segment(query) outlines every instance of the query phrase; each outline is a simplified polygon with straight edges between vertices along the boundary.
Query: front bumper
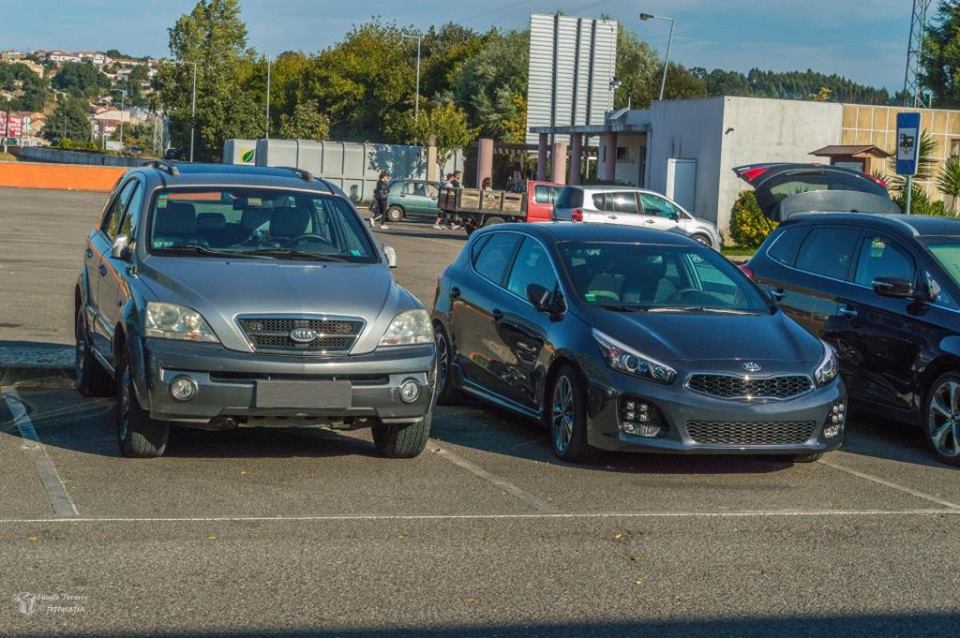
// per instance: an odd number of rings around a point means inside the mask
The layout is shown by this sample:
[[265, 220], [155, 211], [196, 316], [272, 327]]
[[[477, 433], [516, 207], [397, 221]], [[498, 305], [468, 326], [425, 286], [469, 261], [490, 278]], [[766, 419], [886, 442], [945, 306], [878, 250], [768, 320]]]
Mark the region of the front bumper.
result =
[[[685, 389], [679, 379], [669, 386], [651, 382], [611, 371], [604, 379], [591, 381], [590, 388], [588, 443], [597, 448], [616, 451], [649, 451], [683, 454], [754, 454], [790, 455], [826, 452], [841, 447], [845, 433], [845, 424], [836, 437], [824, 437], [824, 428], [830, 418], [831, 407], [847, 399], [840, 379], [795, 398], [781, 401], [750, 402], [714, 398]], [[744, 430], [788, 422], [814, 423], [810, 436], [802, 441], [793, 441], [787, 444], [753, 444], [741, 442], [703, 443], [691, 436], [687, 425], [695, 421], [737, 425]], [[618, 412], [620, 401], [624, 396], [646, 402], [659, 410], [665, 424], [658, 436], [650, 438], [621, 431]]]
[[[147, 338], [144, 345], [146, 399], [140, 398], [152, 418], [211, 428], [231, 428], [240, 425], [296, 425], [314, 422], [335, 424], [355, 422], [373, 418], [393, 423], [407, 423], [421, 421], [432, 409], [436, 369], [436, 358], [434, 345], [389, 348], [362, 355], [318, 358], [314, 357], [255, 354], [232, 351], [215, 344], [200, 344]], [[293, 399], [290, 406], [263, 408], [257, 406], [257, 382], [268, 381], [349, 381], [350, 395], [347, 407], [330, 408], [300, 407]], [[198, 390], [194, 399], [182, 402], [171, 397], [170, 382], [179, 375], [194, 379]], [[404, 403], [399, 397], [399, 387], [410, 378], [420, 385], [420, 396], [413, 403]]]

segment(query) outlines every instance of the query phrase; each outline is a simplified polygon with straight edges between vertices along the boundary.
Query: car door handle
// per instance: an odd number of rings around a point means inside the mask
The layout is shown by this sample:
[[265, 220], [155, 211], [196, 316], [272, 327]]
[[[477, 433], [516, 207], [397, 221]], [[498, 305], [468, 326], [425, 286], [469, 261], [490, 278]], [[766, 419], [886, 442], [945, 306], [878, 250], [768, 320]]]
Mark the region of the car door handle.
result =
[[614, 219], [612, 220], [618, 219], [618, 216], [613, 214], [610, 214], [606, 216], [609, 219]]
[[846, 317], [854, 317], [858, 316], [858, 311], [854, 308], [851, 307], [844, 304], [839, 305], [839, 315]]
[[492, 316], [495, 322], [500, 322], [504, 317], [504, 313], [500, 310], [495, 308], [492, 312]]
[[106, 276], [107, 274], [107, 269], [105, 265], [101, 264], [99, 267], [99, 271], [101, 276]]
[[87, 248], [85, 252], [87, 257], [90, 258], [94, 257], [93, 256], [93, 253], [92, 249], [88, 248]]
[[646, 221], [645, 219], [645, 223], [650, 224], [654, 224], [656, 223], [655, 220], [651, 219], [647, 219]]
[[460, 298], [461, 294], [461, 290], [457, 287], [452, 287], [449, 293], [450, 298], [455, 299]]
[[781, 288], [774, 288], [769, 290], [770, 295], [777, 301], [781, 301], [785, 298], [786, 294], [785, 290]]

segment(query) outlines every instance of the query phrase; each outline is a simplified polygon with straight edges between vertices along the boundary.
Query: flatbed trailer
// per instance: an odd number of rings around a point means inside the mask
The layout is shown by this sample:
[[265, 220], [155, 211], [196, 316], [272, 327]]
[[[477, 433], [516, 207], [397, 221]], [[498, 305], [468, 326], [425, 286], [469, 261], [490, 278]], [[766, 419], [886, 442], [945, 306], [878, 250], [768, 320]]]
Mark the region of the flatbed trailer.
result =
[[526, 220], [525, 194], [505, 191], [464, 188], [449, 188], [440, 190], [438, 201], [439, 208], [448, 218], [459, 222], [466, 231], [468, 235], [479, 227], [510, 222], [522, 222]]

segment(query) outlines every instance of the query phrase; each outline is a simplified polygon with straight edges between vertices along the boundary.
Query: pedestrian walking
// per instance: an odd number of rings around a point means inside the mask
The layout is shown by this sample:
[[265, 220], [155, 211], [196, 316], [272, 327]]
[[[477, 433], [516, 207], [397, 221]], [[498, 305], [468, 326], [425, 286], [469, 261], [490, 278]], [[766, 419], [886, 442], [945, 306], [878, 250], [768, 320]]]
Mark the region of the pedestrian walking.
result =
[[388, 206], [389, 188], [389, 173], [385, 171], [380, 173], [378, 181], [374, 191], [374, 204], [373, 217], [371, 220], [372, 227], [376, 228], [379, 222], [381, 230], [390, 228], [386, 223], [386, 214]]

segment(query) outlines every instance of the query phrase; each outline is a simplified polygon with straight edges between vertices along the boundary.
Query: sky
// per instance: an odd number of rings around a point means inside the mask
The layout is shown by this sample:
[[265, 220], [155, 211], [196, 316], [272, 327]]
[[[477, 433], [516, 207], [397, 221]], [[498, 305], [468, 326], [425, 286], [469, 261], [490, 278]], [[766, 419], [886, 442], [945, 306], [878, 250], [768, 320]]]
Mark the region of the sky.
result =
[[[607, 16], [616, 19], [662, 53], [665, 49], [670, 25], [663, 21], [640, 22], [640, 11], [676, 19], [671, 59], [685, 65], [746, 71], [753, 67], [779, 71], [811, 69], [843, 75], [862, 83], [894, 90], [902, 89], [912, 0], [486, 0], [482, 2], [434, 0], [241, 0], [242, 15], [248, 26], [250, 46], [271, 56], [287, 50], [318, 51], [340, 41], [352, 26], [373, 16], [421, 29], [451, 21], [478, 29], [526, 27], [530, 13], [561, 13], [591, 17]], [[134, 55], [168, 56], [168, 28], [194, 5], [196, 0], [0, 0], [0, 49], [115, 49]]]

